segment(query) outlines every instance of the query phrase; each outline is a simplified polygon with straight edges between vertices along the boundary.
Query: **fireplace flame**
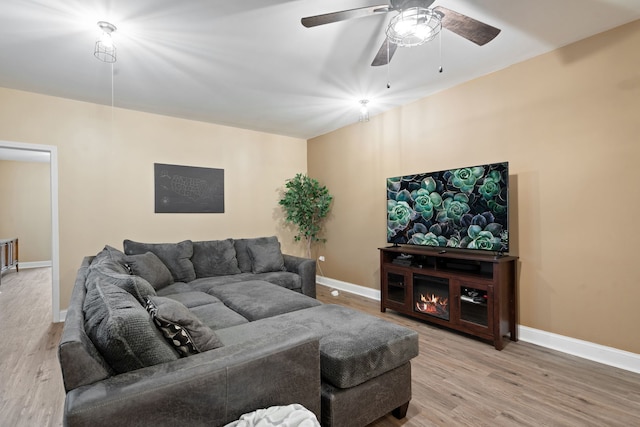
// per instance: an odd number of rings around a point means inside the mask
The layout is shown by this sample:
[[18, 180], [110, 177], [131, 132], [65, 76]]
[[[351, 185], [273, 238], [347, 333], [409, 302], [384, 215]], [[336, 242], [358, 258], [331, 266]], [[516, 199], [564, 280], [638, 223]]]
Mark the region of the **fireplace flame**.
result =
[[447, 311], [448, 303], [448, 298], [443, 298], [434, 294], [429, 295], [429, 294], [426, 295], [420, 294], [419, 301], [416, 302], [416, 309], [421, 312], [426, 313], [439, 313]]

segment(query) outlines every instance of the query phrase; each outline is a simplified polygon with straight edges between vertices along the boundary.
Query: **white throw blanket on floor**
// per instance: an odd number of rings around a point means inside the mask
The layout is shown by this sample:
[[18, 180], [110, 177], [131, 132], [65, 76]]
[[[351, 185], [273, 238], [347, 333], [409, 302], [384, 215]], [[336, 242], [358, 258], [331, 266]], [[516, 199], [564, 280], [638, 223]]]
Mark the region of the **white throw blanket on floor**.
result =
[[269, 427], [273, 426], [286, 427], [321, 427], [315, 415], [300, 404], [292, 404], [285, 406], [275, 406], [264, 409], [260, 409], [243, 415], [238, 420], [228, 424], [224, 427]]

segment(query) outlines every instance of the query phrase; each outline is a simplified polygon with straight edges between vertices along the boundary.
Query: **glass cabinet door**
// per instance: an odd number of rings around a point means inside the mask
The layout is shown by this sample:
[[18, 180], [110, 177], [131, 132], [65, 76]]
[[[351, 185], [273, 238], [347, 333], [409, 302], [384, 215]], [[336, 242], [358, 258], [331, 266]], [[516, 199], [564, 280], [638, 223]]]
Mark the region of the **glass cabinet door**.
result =
[[405, 274], [392, 272], [393, 271], [386, 271], [387, 291], [387, 300], [394, 302], [404, 305], [406, 296], [406, 278]]
[[489, 303], [489, 298], [488, 291], [479, 288], [472, 285], [468, 286], [463, 284], [460, 289], [460, 320], [485, 327], [489, 327], [489, 311], [488, 307]]

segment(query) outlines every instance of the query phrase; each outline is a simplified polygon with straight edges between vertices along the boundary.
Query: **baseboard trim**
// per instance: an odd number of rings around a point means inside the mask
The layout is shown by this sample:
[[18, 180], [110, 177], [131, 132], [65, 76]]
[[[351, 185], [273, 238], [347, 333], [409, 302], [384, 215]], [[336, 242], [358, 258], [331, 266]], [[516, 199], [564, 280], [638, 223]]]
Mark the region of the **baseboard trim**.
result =
[[52, 267], [52, 263], [50, 260], [48, 261], [24, 262], [19, 262], [18, 264], [18, 268], [21, 269], [41, 268], [46, 267]]
[[381, 301], [380, 291], [374, 289], [361, 286], [333, 279], [323, 276], [317, 276], [316, 281], [321, 284], [334, 289], [340, 290], [369, 298], [377, 301]]
[[[640, 373], [640, 355], [610, 347], [532, 328], [526, 326], [518, 325], [518, 331], [519, 339], [526, 342], [611, 366], [636, 373]], [[373, 289], [317, 275], [317, 283], [321, 284], [334, 289], [343, 291], [369, 298], [380, 302], [380, 291]]]
[[636, 373], [640, 373], [640, 355], [614, 348], [545, 331], [519, 325], [518, 327], [519, 339], [523, 341], [583, 358], [615, 367]]

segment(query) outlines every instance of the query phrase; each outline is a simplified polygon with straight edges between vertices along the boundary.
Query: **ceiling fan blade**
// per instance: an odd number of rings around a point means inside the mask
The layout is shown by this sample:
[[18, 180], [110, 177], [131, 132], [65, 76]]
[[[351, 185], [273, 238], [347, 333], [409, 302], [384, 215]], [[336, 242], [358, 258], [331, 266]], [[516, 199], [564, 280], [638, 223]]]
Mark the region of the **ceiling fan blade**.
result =
[[373, 15], [379, 13], [385, 13], [391, 10], [390, 6], [387, 3], [382, 5], [372, 6], [347, 10], [319, 15], [302, 18], [301, 21], [302, 25], [308, 28], [325, 24]]
[[381, 46], [374, 59], [371, 65], [374, 66], [379, 66], [388, 64], [391, 60], [394, 54], [397, 49], [397, 44], [389, 42], [388, 38], [385, 38], [385, 40]]
[[441, 15], [442, 26], [456, 34], [471, 41], [477, 45], [482, 46], [495, 38], [502, 30], [484, 23], [467, 16], [443, 7], [438, 6], [432, 9]]

